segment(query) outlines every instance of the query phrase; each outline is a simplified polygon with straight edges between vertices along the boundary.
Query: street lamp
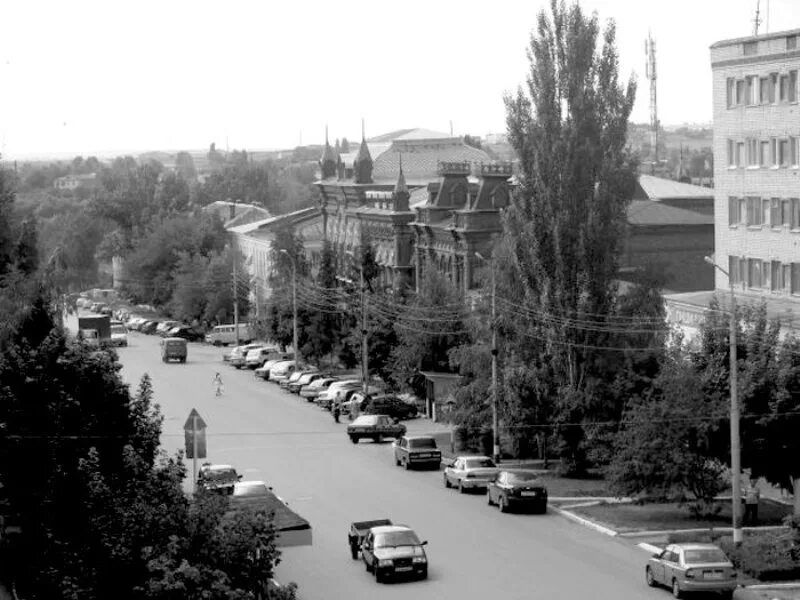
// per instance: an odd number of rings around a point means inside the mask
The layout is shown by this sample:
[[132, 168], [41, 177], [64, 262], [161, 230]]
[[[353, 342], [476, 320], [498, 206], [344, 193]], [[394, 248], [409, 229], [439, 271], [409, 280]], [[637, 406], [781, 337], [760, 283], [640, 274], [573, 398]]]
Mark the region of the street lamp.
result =
[[500, 450], [498, 420], [497, 399], [497, 358], [498, 354], [497, 343], [496, 300], [496, 284], [494, 262], [493, 258], [487, 259], [478, 252], [474, 252], [475, 256], [489, 265], [491, 274], [491, 290], [492, 300], [491, 304], [492, 322], [492, 347], [491, 351], [492, 359], [492, 397], [491, 401], [492, 415], [493, 460], [498, 463], [500, 459]]
[[730, 292], [731, 310], [729, 339], [730, 343], [730, 429], [731, 451], [732, 487], [732, 504], [733, 540], [735, 544], [740, 544], [744, 538], [741, 525], [741, 470], [740, 425], [740, 415], [737, 392], [737, 350], [736, 331], [737, 327], [736, 312], [736, 307], [733, 282], [730, 273], [716, 263], [713, 257], [705, 256], [704, 260], [724, 274], [728, 279]]
[[293, 297], [293, 345], [295, 366], [299, 366], [300, 362], [300, 353], [298, 341], [298, 323], [297, 300], [296, 288], [297, 282], [297, 266], [295, 257], [286, 250], [281, 248], [279, 252], [287, 256], [291, 261], [293, 272], [293, 283], [292, 287]]
[[[369, 376], [368, 367], [368, 345], [367, 312], [364, 275], [363, 260], [359, 264], [360, 277], [361, 299], [362, 314], [361, 323], [362, 351], [362, 390], [365, 397], [368, 391], [368, 380]], [[344, 253], [348, 255], [355, 261], [358, 260], [354, 252], [348, 250]]]

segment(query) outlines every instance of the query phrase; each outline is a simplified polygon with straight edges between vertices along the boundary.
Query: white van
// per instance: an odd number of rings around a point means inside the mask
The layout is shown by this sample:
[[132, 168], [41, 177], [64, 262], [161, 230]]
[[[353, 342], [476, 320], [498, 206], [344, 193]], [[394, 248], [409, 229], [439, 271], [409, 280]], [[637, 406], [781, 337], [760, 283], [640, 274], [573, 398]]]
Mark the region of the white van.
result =
[[[205, 337], [205, 341], [216, 346], [233, 344], [237, 342], [236, 335], [236, 325], [232, 324], [215, 326]], [[249, 323], [241, 323], [238, 325], [239, 331], [239, 344], [246, 344], [252, 340], [250, 325]]]

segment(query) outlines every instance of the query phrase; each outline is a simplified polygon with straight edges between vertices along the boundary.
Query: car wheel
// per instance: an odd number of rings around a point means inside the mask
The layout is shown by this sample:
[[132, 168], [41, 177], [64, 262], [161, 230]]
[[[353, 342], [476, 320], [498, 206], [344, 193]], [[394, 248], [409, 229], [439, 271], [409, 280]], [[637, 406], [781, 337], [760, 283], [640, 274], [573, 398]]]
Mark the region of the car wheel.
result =
[[427, 579], [428, 576], [428, 572], [426, 567], [420, 574], [420, 579], [423, 580]]
[[395, 461], [395, 466], [400, 466], [401, 462], [395, 455], [394, 463]]
[[443, 476], [444, 482], [445, 489], [446, 488], [451, 488], [451, 484], [446, 474]]
[[489, 506], [493, 506], [494, 504], [492, 500], [491, 494], [487, 489], [487, 503]]
[[466, 491], [461, 480], [459, 480], [458, 485], [458, 491], [460, 494], [464, 494]]
[[656, 582], [653, 576], [653, 574], [651, 569], [648, 565], [648, 567], [646, 567], [646, 571], [645, 576], [647, 585], [651, 587], [655, 587], [656, 586]]
[[508, 507], [505, 499], [501, 494], [498, 499], [498, 505], [500, 512], [504, 513], [508, 512]]
[[379, 443], [380, 441], [380, 437], [379, 435], [377, 436], [372, 436], [372, 441], [375, 443]]
[[355, 544], [351, 543], [350, 548], [351, 546], [351, 555], [352, 559], [357, 560], [358, 558], [358, 551], [359, 553], [358, 546]]
[[350, 439], [353, 444], [357, 444], [359, 440], [358, 436], [352, 435], [351, 434]]
[[373, 569], [374, 571], [375, 579], [376, 583], [380, 583], [378, 584], [384, 583], [385, 579], [385, 577], [377, 567]]
[[367, 561], [364, 561], [365, 569], [366, 571], [371, 573], [373, 571]]
[[673, 579], [672, 584], [672, 593], [674, 597], [679, 599], [683, 597], [682, 590], [681, 590], [677, 579]]

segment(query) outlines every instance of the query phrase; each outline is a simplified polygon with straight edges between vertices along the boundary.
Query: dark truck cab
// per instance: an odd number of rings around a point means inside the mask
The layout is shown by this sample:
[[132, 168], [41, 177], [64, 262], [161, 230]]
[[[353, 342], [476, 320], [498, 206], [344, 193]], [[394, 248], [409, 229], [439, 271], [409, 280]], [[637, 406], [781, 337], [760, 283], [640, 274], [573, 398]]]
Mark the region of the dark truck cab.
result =
[[350, 548], [352, 560], [358, 559], [361, 546], [370, 529], [374, 527], [393, 525], [390, 519], [378, 519], [369, 521], [355, 522], [351, 523], [350, 529], [348, 533], [348, 543]]

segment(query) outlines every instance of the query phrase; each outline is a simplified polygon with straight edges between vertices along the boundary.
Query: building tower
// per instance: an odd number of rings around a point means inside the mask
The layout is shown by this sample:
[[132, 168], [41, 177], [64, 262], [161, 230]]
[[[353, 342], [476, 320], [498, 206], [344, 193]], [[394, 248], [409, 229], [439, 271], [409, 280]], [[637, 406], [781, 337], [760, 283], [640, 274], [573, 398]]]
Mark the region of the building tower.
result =
[[354, 175], [355, 183], [364, 184], [368, 184], [373, 182], [372, 177], [373, 163], [365, 137], [364, 122], [362, 118], [362, 140], [356, 157], [354, 161]]
[[326, 179], [334, 177], [337, 175], [337, 160], [338, 158], [333, 148], [330, 146], [328, 136], [328, 128], [326, 124], [325, 139], [325, 143], [322, 156], [320, 160], [321, 174], [321, 179]]
[[654, 163], [658, 163], [658, 134], [659, 124], [657, 114], [657, 91], [656, 83], [657, 79], [656, 64], [656, 44], [648, 32], [648, 37], [645, 43], [646, 65], [646, 76], [650, 83], [650, 136], [651, 152]]

